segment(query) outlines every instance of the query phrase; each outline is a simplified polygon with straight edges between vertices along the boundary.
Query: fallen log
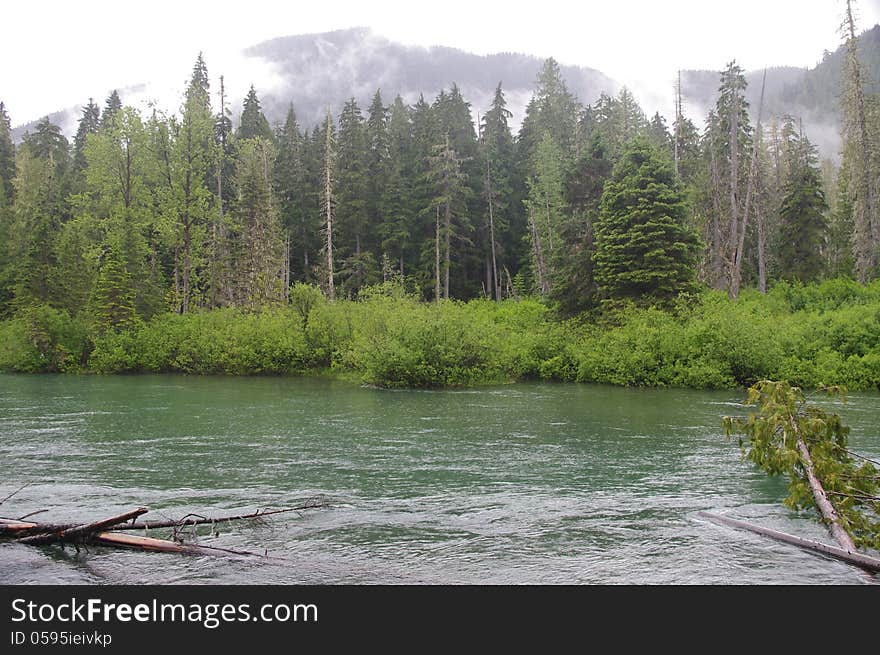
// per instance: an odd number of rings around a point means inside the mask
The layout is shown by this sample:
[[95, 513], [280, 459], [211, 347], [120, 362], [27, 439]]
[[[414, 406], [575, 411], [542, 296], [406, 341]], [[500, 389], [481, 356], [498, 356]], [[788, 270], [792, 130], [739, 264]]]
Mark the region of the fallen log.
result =
[[[147, 521], [132, 522], [121, 525], [112, 526], [114, 531], [124, 530], [128, 531], [188, 527], [193, 526], [225, 523], [242, 520], [257, 519], [271, 515], [329, 507], [328, 503], [321, 497], [315, 497], [307, 500], [299, 505], [292, 507], [270, 510], [259, 510], [251, 513], [239, 515], [214, 517], [205, 517], [189, 515], [177, 520]], [[25, 522], [20, 519], [0, 519], [0, 537], [9, 536], [22, 536], [30, 534], [38, 534], [46, 532], [56, 532], [78, 527], [78, 523], [43, 523]]]
[[123, 514], [86, 524], [79, 525], [65, 529], [52, 531], [20, 538], [18, 542], [33, 545], [43, 545], [62, 542], [76, 542], [86, 539], [94, 533], [100, 532], [123, 523], [148, 512], [147, 508], [141, 507]]
[[880, 559], [817, 541], [800, 537], [736, 519], [700, 510], [697, 515], [713, 522], [749, 531], [806, 549], [824, 554], [873, 572], [880, 572]]

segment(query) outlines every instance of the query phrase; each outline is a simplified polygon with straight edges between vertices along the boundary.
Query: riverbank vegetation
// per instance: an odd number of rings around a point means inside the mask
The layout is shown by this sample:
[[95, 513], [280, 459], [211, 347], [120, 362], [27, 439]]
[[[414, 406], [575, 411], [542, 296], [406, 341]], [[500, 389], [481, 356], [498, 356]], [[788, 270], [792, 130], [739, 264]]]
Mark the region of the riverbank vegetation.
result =
[[254, 312], [230, 308], [184, 314], [165, 313], [123, 329], [97, 332], [65, 311], [43, 306], [0, 324], [0, 369], [8, 371], [125, 373], [174, 372], [193, 374], [313, 374], [331, 372], [374, 385], [390, 387], [436, 387], [535, 379], [665, 387], [720, 388], [744, 387], [766, 378], [785, 380], [800, 386], [841, 385], [854, 390], [880, 389], [880, 281], [865, 286], [849, 280], [832, 280], [812, 285], [779, 283], [765, 295], [748, 289], [735, 301], [714, 290], [683, 297], [670, 309], [646, 308], [631, 304], [563, 321], [545, 304], [533, 299], [426, 303], [392, 283], [366, 290], [360, 299], [328, 301], [316, 288], [298, 283], [293, 289], [293, 304]]
[[365, 115], [354, 98], [313, 128], [299, 126], [292, 103], [284, 123], [271, 127], [251, 86], [234, 127], [221, 76], [218, 94], [212, 93], [206, 62], [198, 55], [177, 116], [125, 106], [114, 90], [102, 109], [89, 99], [72, 143], [46, 118], [15, 145], [6, 106], [0, 102], [0, 371], [176, 372], [207, 374], [294, 374], [327, 369], [378, 385], [426, 387], [533, 378], [648, 386], [729, 387], [771, 377], [810, 387], [822, 383], [869, 389], [880, 382], [878, 275], [880, 271], [880, 115], [876, 96], [864, 93], [854, 22], [847, 2], [841, 160], [822, 160], [795, 116], [769, 116], [748, 106], [744, 70], [732, 60], [719, 75], [718, 96], [701, 129], [683, 113], [679, 88], [672, 128], [659, 113], [649, 119], [626, 88], [586, 105], [568, 91], [557, 62], [547, 59], [516, 135], [501, 84], [479, 121], [455, 84], [429, 101], [385, 103], [378, 89]]

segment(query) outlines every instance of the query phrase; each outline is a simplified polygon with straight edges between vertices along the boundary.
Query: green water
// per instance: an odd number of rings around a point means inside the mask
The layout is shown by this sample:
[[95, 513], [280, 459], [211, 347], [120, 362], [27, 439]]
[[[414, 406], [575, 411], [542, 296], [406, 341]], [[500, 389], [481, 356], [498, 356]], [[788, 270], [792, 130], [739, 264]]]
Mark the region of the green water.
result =
[[[708, 523], [695, 515], [701, 510], [725, 513], [807, 537], [831, 540], [809, 513], [797, 514], [781, 506], [785, 485], [741, 461], [737, 444], [722, 436], [721, 416], [740, 412], [743, 393], [626, 389], [583, 385], [521, 384], [455, 391], [387, 391], [322, 379], [266, 378], [12, 376], [0, 376], [0, 498], [26, 483], [32, 483], [0, 508], [0, 516], [17, 516], [44, 508], [43, 520], [91, 519], [146, 505], [153, 516], [216, 515], [289, 505], [321, 493], [331, 507], [277, 518], [261, 526], [241, 525], [201, 539], [205, 545], [267, 552], [278, 560], [222, 559], [93, 549], [86, 553], [0, 544], [0, 583], [421, 583], [677, 584], [864, 583], [867, 576], [847, 565], [757, 536]], [[880, 396], [862, 393], [837, 408], [853, 428], [852, 443], [863, 454], [880, 459]]]

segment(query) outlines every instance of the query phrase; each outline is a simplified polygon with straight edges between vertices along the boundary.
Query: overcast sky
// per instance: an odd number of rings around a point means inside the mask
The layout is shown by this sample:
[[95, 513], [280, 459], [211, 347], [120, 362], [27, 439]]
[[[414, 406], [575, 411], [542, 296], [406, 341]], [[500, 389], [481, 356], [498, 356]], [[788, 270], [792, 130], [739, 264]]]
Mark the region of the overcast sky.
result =
[[[109, 90], [148, 81], [181, 91], [197, 53], [202, 49], [212, 78], [224, 73], [234, 95], [242, 96], [250, 83], [271, 85], [271, 78], [238, 55], [242, 48], [273, 37], [363, 26], [389, 39], [412, 45], [445, 45], [483, 54], [511, 50], [595, 68], [636, 89], [647, 111], [671, 97], [671, 84], [678, 68], [718, 69], [735, 57], [746, 70], [772, 65], [815, 66], [825, 49], [833, 50], [842, 42], [838, 27], [843, 19], [844, 0], [742, 0], [732, 3], [692, 0], [663, 2], [640, 0], [497, 2], [473, 0], [443, 0], [437, 3], [417, 2], [318, 1], [216, 0], [152, 0], [148, 2], [49, 0], [38, 2], [3, 0], [0, 16], [3, 26], [0, 41], [0, 99], [5, 102], [15, 125], [55, 110], [83, 102], [93, 95], [101, 105]], [[880, 0], [856, 0], [858, 27], [864, 31], [880, 21]], [[736, 8], [733, 17], [720, 15], [728, 3]]]

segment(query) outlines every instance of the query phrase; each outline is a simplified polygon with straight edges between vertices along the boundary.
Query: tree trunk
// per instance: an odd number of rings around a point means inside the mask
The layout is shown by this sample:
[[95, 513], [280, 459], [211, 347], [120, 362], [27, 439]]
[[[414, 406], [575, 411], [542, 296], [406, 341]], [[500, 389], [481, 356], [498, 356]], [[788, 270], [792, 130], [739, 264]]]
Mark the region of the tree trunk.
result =
[[[857, 550], [850, 536], [840, 523], [839, 517], [834, 507], [828, 499], [823, 487], [814, 472], [811, 456], [802, 438], [798, 436], [797, 447], [802, 459], [802, 463], [816, 503], [823, 517], [828, 523], [829, 530], [843, 549], [851, 553], [856, 553]], [[793, 424], [794, 430], [798, 431]]]
[[191, 247], [191, 227], [188, 219], [184, 224], [183, 228], [184, 244], [183, 279], [183, 288], [182, 313], [185, 314], [189, 311], [190, 284], [190, 271], [191, 265], [190, 261]]
[[449, 299], [450, 285], [451, 251], [451, 203], [447, 200], [445, 207], [445, 214], [444, 227], [445, 231], [444, 240], [445, 253], [444, 258], [444, 263], [445, 267], [444, 274], [444, 299]]
[[849, 65], [849, 84], [852, 94], [845, 108], [845, 119], [848, 124], [848, 136], [856, 140], [857, 155], [859, 159], [858, 166], [852, 166], [853, 185], [856, 196], [854, 203], [856, 272], [859, 280], [863, 284], [869, 281], [876, 271], [877, 263], [877, 251], [880, 244], [880, 223], [877, 216], [874, 193], [874, 181], [871, 172], [871, 159], [862, 85], [860, 64], [858, 60], [855, 27], [851, 4], [851, 0], [847, 0], [845, 26], [848, 33], [847, 46]]
[[717, 159], [714, 146], [710, 146], [711, 169], [713, 185], [712, 190], [713, 212], [710, 227], [712, 248], [710, 266], [711, 284], [714, 289], [719, 290], [723, 288], [723, 234], [721, 226], [721, 203], [720, 196], [721, 192], [720, 175], [718, 170]]
[[759, 292], [766, 295], [767, 289], [766, 260], [765, 250], [766, 246], [766, 237], [764, 217], [760, 202], [756, 206], [756, 219], [758, 234], [758, 245], [757, 243], [758, 253]]
[[439, 204], [436, 208], [435, 235], [435, 301], [439, 303], [440, 299], [440, 229]]
[[752, 196], [758, 174], [758, 153], [761, 137], [761, 125], [766, 76], [765, 68], [763, 76], [757, 121], [749, 170], [749, 175], [741, 224], [738, 228], [738, 234], [731, 278], [730, 296], [737, 299], [740, 288], [742, 276], [742, 266], [744, 245]]
[[491, 252], [492, 280], [492, 286], [490, 286], [494, 291], [495, 301], [500, 301], [501, 297], [500, 285], [496, 257], [496, 250], [493, 207], [493, 197], [491, 184], [490, 167], [490, 163], [487, 155], [487, 192], [489, 216]]
[[880, 559], [828, 545], [820, 542], [792, 535], [732, 518], [703, 511], [699, 511], [697, 515], [717, 523], [749, 531], [776, 539], [780, 541], [828, 555], [872, 571], [880, 571]]
[[334, 266], [333, 257], [333, 218], [332, 195], [332, 155], [333, 157], [331, 130], [331, 118], [328, 110], [327, 118], [325, 152], [324, 189], [324, 195], [326, 219], [326, 254], [327, 276], [327, 289], [328, 297], [331, 301], [335, 299]]
[[734, 279], [733, 273], [735, 268], [736, 252], [736, 247], [738, 243], [739, 227], [738, 187], [739, 181], [739, 145], [738, 141], [739, 119], [739, 96], [734, 88], [732, 96], [729, 120], [730, 124], [729, 136], [730, 142], [730, 157], [729, 194], [730, 216], [727, 259], [728, 267], [728, 295], [734, 299], [738, 297], [739, 289], [739, 281]]
[[535, 262], [536, 273], [538, 277], [538, 284], [541, 295], [546, 296], [549, 292], [549, 284], [546, 278], [546, 271], [541, 240], [539, 233], [531, 212], [529, 212], [529, 222], [532, 234], [532, 243]]

